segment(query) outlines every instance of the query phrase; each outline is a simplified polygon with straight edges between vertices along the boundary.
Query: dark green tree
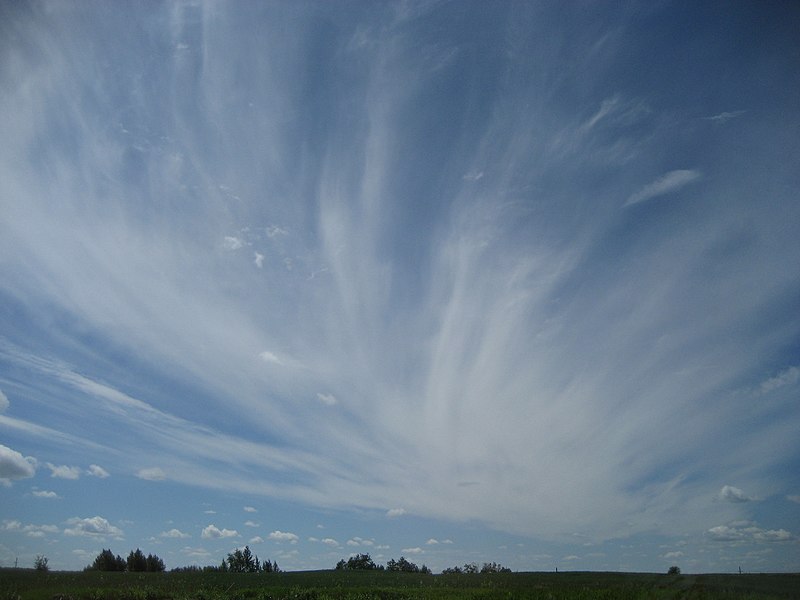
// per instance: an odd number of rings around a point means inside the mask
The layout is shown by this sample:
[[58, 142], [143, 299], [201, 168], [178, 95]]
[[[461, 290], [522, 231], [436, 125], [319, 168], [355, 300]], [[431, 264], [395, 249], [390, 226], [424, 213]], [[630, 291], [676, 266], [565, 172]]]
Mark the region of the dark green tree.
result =
[[489, 563], [484, 563], [479, 572], [483, 574], [498, 573], [507, 573], [511, 572], [511, 569], [503, 566], [501, 564], [494, 562]]
[[127, 567], [126, 561], [119, 555], [115, 556], [110, 549], [103, 549], [101, 553], [96, 557], [91, 565], [87, 567], [87, 570], [112, 571], [125, 571]]
[[146, 571], [151, 572], [161, 572], [165, 571], [165, 566], [164, 562], [161, 558], [156, 555], [149, 554], [146, 558]]
[[338, 562], [336, 566], [336, 570], [380, 570], [383, 568], [376, 564], [370, 556], [369, 554], [359, 554], [352, 556], [346, 561], [343, 559]]
[[679, 575], [681, 572], [679, 567], [672, 565], [668, 570], [667, 574], [670, 575]]
[[226, 559], [227, 563], [227, 569], [229, 572], [244, 573], [258, 572], [262, 569], [258, 557], [253, 554], [247, 545], [243, 549], [237, 549], [233, 552], [228, 554]]
[[420, 569], [417, 565], [401, 556], [399, 560], [390, 559], [387, 563], [386, 568], [389, 571], [415, 573], [419, 573]]
[[143, 572], [147, 571], [147, 559], [141, 550], [138, 547], [136, 550], [130, 552], [127, 558], [126, 564], [128, 572]]
[[39, 572], [45, 572], [49, 571], [48, 561], [47, 557], [41, 555], [37, 555], [34, 561], [34, 569]]

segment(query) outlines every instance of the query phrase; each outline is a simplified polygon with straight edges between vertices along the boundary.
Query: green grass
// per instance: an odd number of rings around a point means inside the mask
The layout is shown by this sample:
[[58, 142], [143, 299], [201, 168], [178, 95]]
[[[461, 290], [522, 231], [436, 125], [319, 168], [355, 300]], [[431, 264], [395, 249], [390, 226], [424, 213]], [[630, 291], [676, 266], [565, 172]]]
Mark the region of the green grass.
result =
[[141, 573], [62, 572], [40, 573], [29, 570], [0, 569], [0, 600], [367, 600], [468, 599], [481, 600], [708, 599], [782, 600], [800, 597], [800, 574], [728, 575], [681, 575], [578, 572], [557, 573], [519, 573], [484, 575], [426, 575], [399, 573], [322, 571], [267, 574], [193, 573]]

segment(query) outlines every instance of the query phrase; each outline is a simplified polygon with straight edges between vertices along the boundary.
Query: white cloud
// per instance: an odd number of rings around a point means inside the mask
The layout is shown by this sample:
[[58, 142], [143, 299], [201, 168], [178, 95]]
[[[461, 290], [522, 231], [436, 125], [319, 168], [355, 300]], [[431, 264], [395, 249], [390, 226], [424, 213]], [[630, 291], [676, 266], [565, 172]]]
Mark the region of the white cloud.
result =
[[260, 525], [260, 524], [251, 520], [249, 520], [244, 523], [246, 527], [253, 527], [253, 528], [261, 526]]
[[287, 229], [275, 225], [271, 225], [264, 230], [269, 238], [273, 238], [281, 236], [285, 236], [289, 233]]
[[440, 542], [443, 544], [453, 544], [453, 541], [449, 539], [445, 539]]
[[800, 367], [793, 366], [786, 369], [777, 375], [762, 382], [760, 388], [763, 393], [767, 393], [780, 388], [796, 384], [800, 379]]
[[257, 268], [261, 269], [263, 266], [263, 264], [265, 257], [264, 255], [258, 252], [254, 252], [254, 264], [255, 264]]
[[714, 527], [708, 530], [707, 533], [711, 540], [722, 542], [781, 542], [790, 541], [794, 539], [792, 535], [789, 531], [783, 529], [769, 530], [757, 527], [756, 524], [748, 522], [739, 522]]
[[251, 506], [244, 506], [243, 508], [244, 512], [253, 513], [254, 513], [258, 512], [256, 508]]
[[237, 537], [239, 534], [236, 530], [222, 529], [217, 528], [214, 524], [210, 524], [202, 530], [201, 537], [205, 539], [216, 539]]
[[747, 112], [744, 110], [738, 110], [736, 111], [723, 112], [716, 115], [709, 117], [705, 118], [712, 121], [717, 124], [721, 124], [725, 123], [742, 115]]
[[669, 559], [675, 559], [680, 558], [685, 555], [684, 554], [683, 552], [679, 551], [671, 551], [664, 554], [662, 558]]
[[23, 525], [20, 521], [14, 520], [3, 520], [3, 530], [23, 533], [30, 537], [39, 538], [45, 537], [49, 533], [57, 533], [60, 529], [54, 525], [37, 525], [31, 524]]
[[53, 491], [38, 490], [34, 490], [31, 494], [35, 497], [42, 498], [54, 499], [58, 499], [59, 497], [57, 493]]
[[357, 541], [353, 539], [349, 539], [346, 543], [346, 545], [351, 546], [357, 546], [361, 545]]
[[578, 560], [580, 557], [577, 555], [573, 555], [568, 555], [563, 557], [562, 560], [567, 561], [571, 561]]
[[176, 528], [174, 528], [167, 531], [162, 532], [159, 537], [166, 538], [183, 539], [191, 537], [190, 534], [183, 532]]
[[63, 530], [66, 535], [77, 536], [102, 537], [121, 537], [123, 534], [122, 530], [112, 524], [106, 519], [99, 516], [88, 518], [81, 518], [75, 517], [68, 520], [67, 523], [68, 527]]
[[2, 413], [7, 410], [10, 404], [8, 399], [6, 395], [4, 394], [2, 390], [0, 390], [0, 413]]
[[10, 481], [34, 477], [36, 469], [36, 460], [32, 457], [25, 457], [20, 453], [6, 446], [0, 444], [0, 482], [8, 485]]
[[100, 466], [95, 464], [91, 464], [88, 469], [87, 472], [88, 475], [100, 478], [106, 478], [110, 476], [110, 475], [105, 469]]
[[253, 544], [262, 543], [264, 542], [264, 539], [260, 536], [254, 536], [256, 537], [252, 537], [249, 541], [249, 543]]
[[284, 365], [283, 361], [274, 353], [269, 351], [264, 351], [259, 354], [260, 358], [266, 362], [271, 363], [278, 365]]
[[225, 236], [224, 238], [223, 245], [226, 249], [231, 250], [237, 250], [243, 247], [244, 244], [242, 240], [236, 237], [232, 236]]
[[289, 542], [293, 544], [297, 543], [299, 538], [296, 534], [287, 532], [282, 532], [277, 530], [270, 533], [268, 537], [272, 540], [280, 542]]
[[631, 195], [623, 206], [628, 206], [649, 200], [656, 197], [677, 191], [685, 186], [701, 177], [700, 171], [692, 170], [681, 169], [668, 172], [651, 183], [646, 185], [637, 192]]
[[440, 543], [438, 540], [434, 538], [431, 538], [427, 540], [426, 545], [436, 545]]
[[48, 462], [46, 465], [51, 471], [51, 477], [70, 480], [76, 480], [80, 478], [81, 470], [78, 466], [56, 465]]
[[327, 394], [317, 393], [317, 398], [323, 403], [329, 406], [333, 406], [333, 405], [337, 404], [337, 400], [335, 396], [331, 394]]
[[789, 501], [793, 502], [798, 503], [800, 504], [800, 495], [787, 495], [786, 497]]
[[402, 516], [406, 514], [406, 510], [403, 508], [392, 508], [394, 509], [389, 509], [386, 514], [387, 517], [392, 518], [396, 518]]
[[417, 547], [413, 547], [409, 548], [405, 548], [401, 550], [401, 553], [406, 554], [410, 554], [414, 555], [419, 554], [423, 554], [424, 552], [423, 548]]
[[483, 178], [484, 174], [481, 170], [480, 172], [467, 173], [461, 178], [467, 181], [474, 182], [479, 180]]
[[338, 541], [332, 538], [325, 538], [321, 540], [320, 541], [320, 542], [329, 546], [334, 547], [338, 547], [339, 545]]
[[733, 503], [742, 503], [754, 500], [743, 493], [742, 489], [728, 485], [724, 485], [719, 492], [719, 498], [722, 500]]
[[161, 481], [165, 480], [167, 476], [165, 472], [162, 468], [158, 467], [153, 467], [149, 468], [144, 468], [137, 471], [136, 476], [141, 479], [149, 481]]

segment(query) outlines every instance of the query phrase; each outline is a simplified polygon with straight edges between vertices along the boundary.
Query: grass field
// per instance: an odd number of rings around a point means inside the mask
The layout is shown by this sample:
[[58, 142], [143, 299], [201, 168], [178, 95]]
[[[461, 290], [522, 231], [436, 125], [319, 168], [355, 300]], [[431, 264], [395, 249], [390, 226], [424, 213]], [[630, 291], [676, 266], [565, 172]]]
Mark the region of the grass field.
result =
[[62, 572], [40, 573], [30, 570], [0, 569], [0, 600], [323, 600], [486, 599], [565, 599], [689, 599], [712, 598], [735, 599], [783, 599], [800, 598], [800, 574], [682, 575], [577, 572], [555, 573], [519, 573], [484, 575], [426, 575], [399, 573], [323, 571], [270, 574], [192, 573], [142, 573]]

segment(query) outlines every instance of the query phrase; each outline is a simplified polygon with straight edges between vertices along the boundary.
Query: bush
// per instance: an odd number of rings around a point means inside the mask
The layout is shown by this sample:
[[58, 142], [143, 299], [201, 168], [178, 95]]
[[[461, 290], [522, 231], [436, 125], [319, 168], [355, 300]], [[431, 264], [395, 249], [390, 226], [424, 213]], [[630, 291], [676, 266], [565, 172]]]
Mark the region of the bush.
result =
[[670, 575], [679, 575], [681, 572], [679, 567], [677, 566], [671, 566], [668, 570], [667, 574]]

